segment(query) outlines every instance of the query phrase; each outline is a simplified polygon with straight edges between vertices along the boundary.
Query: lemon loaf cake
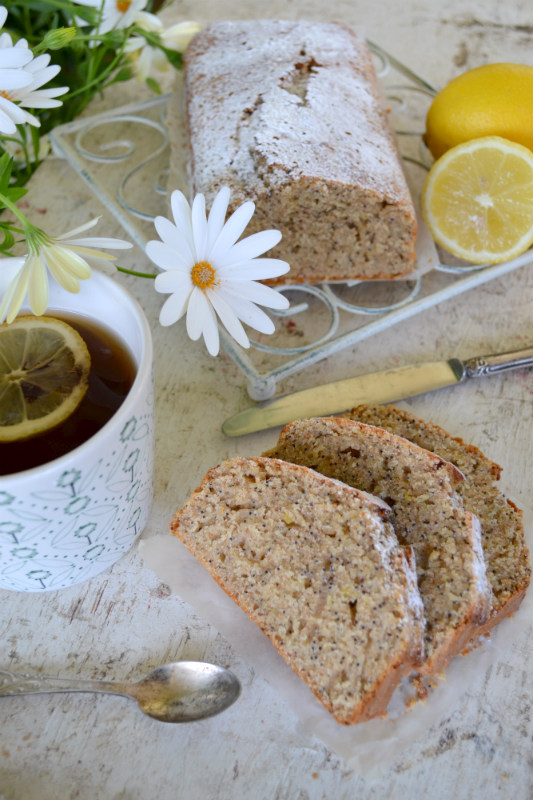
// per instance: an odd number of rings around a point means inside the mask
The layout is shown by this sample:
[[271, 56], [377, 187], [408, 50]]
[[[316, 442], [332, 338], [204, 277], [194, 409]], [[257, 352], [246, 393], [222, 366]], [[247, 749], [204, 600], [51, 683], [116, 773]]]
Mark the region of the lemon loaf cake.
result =
[[271, 458], [237, 458], [226, 461], [208, 472], [203, 481], [173, 519], [171, 529], [216, 580], [260, 627], [291, 667], [306, 682], [316, 696], [340, 723], [351, 724], [384, 714], [395, 686], [421, 660], [424, 620], [410, 549], [400, 547], [389, 521], [390, 510], [382, 501], [311, 470]]
[[185, 99], [189, 141], [190, 170], [193, 193], [203, 192], [209, 203], [222, 184], [232, 188], [232, 209], [246, 200], [254, 200], [256, 211], [246, 233], [272, 228], [280, 230], [283, 238], [271, 254], [291, 263], [291, 272], [271, 283], [309, 283], [404, 276], [413, 271], [416, 217], [394, 136], [380, 96], [371, 56], [364, 41], [343, 24], [280, 20], [221, 21], [208, 24], [192, 41], [185, 55]]
[[478, 519], [465, 509], [455, 489], [463, 477], [456, 467], [434, 454], [380, 428], [341, 418], [316, 418], [289, 423], [281, 432], [278, 444], [265, 455], [308, 466], [324, 474], [381, 497], [390, 505], [395, 532], [401, 544], [413, 545], [415, 554], [418, 584], [426, 618], [425, 661], [417, 671], [423, 675], [441, 672], [453, 656], [462, 651], [467, 643], [478, 634], [490, 613], [492, 593], [486, 578]]
[[476, 447], [452, 436], [436, 424], [426, 422], [407, 412], [392, 406], [361, 405], [353, 409], [347, 416], [388, 430], [405, 438], [455, 464], [463, 472], [464, 480], [456, 487], [466, 507], [480, 519], [483, 550], [487, 568], [487, 576], [491, 584], [494, 596], [492, 612], [481, 631], [487, 633], [504, 618], [514, 613], [522, 601], [531, 580], [531, 564], [524, 534], [522, 511], [503, 495], [495, 483], [501, 476], [501, 467], [490, 460]]

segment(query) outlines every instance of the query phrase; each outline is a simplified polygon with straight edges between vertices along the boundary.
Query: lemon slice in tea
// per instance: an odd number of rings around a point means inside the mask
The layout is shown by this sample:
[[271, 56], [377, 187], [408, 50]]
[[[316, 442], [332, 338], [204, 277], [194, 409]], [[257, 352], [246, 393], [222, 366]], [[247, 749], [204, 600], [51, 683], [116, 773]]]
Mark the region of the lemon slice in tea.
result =
[[435, 241], [453, 255], [475, 264], [501, 263], [519, 255], [533, 245], [533, 154], [528, 148], [500, 137], [484, 137], [453, 147], [434, 163], [427, 176], [422, 193], [422, 213]]
[[90, 355], [84, 340], [76, 330], [63, 321], [50, 317], [21, 316], [8, 325], [0, 325], [0, 442], [9, 442], [30, 437], [49, 430], [62, 422], [75, 411], [87, 391], [90, 366]]

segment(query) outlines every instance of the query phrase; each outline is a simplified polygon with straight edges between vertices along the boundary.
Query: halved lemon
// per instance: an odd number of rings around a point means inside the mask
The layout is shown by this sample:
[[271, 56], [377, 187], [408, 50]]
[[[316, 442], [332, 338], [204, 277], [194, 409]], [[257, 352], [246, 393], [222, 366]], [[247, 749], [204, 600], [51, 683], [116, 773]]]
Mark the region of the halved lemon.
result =
[[521, 254], [533, 244], [533, 153], [526, 147], [499, 137], [483, 137], [457, 146], [449, 150], [434, 163], [426, 179], [422, 194], [422, 213], [435, 241], [450, 253], [469, 262], [479, 264], [504, 262]]
[[84, 340], [74, 328], [61, 320], [50, 317], [21, 316], [8, 325], [0, 325], [0, 442], [8, 442], [28, 438], [53, 428], [69, 417], [78, 406], [87, 390], [90, 367], [90, 355]]

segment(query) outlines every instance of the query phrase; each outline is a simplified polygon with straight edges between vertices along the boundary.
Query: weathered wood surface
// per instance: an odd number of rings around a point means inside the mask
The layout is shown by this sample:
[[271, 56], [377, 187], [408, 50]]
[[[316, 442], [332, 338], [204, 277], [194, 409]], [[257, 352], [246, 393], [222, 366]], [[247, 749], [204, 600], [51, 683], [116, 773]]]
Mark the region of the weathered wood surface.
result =
[[[362, 778], [316, 740], [308, 736], [274, 690], [247, 665], [220, 634], [145, 567], [136, 548], [110, 570], [85, 585], [46, 595], [1, 592], [0, 668], [109, 679], [142, 674], [158, 664], [181, 658], [203, 659], [229, 665], [243, 680], [243, 695], [234, 707], [213, 720], [172, 727], [144, 718], [130, 700], [93, 695], [64, 695], [0, 699], [0, 798], [22, 800], [181, 798], [299, 800], [368, 798], [501, 799], [525, 800], [533, 796], [532, 723], [533, 639], [527, 630], [430, 730], [391, 764], [384, 755], [382, 771], [372, 780]], [[443, 85], [458, 72], [491, 61], [532, 62], [531, 4], [523, 0], [514, 3], [422, 0], [332, 0], [327, 6], [315, 0], [272, 0], [267, 7], [252, 0], [188, 0], [176, 3], [165, 14], [172, 19], [214, 19], [270, 16], [339, 19], [355, 25], [435, 85]], [[183, 325], [163, 330], [156, 324], [161, 298], [144, 282], [119, 275], [144, 306], [153, 325], [156, 353], [157, 458], [154, 508], [144, 537], [166, 532], [171, 516], [208, 468], [227, 456], [259, 453], [276, 439], [273, 431], [234, 440], [223, 438], [219, 426], [227, 416], [248, 404], [244, 379], [226, 355], [212, 360], [199, 345], [188, 342]], [[285, 391], [390, 365], [455, 354], [463, 356], [524, 346], [532, 340], [533, 264], [401, 323], [401, 331], [389, 331], [284, 382]], [[504, 467], [503, 485], [520, 505], [532, 508], [533, 374], [524, 371], [466, 384], [406, 402], [404, 406], [472, 442]], [[102, 212], [101, 235], [123, 235], [120, 228], [66, 163], [52, 159], [40, 168], [25, 199], [28, 213], [52, 232], [67, 230]], [[104, 106], [133, 100], [140, 93], [136, 83], [106, 96]], [[142, 270], [148, 265], [137, 249], [121, 263]]]

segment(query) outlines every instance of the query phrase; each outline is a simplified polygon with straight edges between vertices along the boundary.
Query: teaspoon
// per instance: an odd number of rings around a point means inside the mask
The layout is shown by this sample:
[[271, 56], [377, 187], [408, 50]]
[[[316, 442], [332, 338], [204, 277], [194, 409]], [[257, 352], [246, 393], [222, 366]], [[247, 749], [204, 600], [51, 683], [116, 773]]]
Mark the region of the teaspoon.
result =
[[0, 670], [0, 696], [12, 696], [38, 693], [91, 692], [113, 693], [134, 698], [145, 714], [164, 722], [184, 722], [202, 719], [219, 713], [227, 708], [238, 698], [241, 688], [239, 681], [232, 672], [222, 667], [202, 662], [184, 661], [167, 664], [155, 669], [138, 682], [122, 682], [72, 679], [26, 675]]

